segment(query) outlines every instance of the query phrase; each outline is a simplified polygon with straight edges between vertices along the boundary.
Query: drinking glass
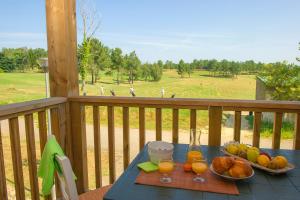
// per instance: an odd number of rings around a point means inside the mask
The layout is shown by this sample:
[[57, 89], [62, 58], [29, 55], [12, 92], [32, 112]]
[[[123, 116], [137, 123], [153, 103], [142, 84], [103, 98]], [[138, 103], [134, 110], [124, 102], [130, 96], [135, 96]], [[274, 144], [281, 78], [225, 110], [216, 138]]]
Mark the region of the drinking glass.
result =
[[163, 159], [159, 161], [158, 167], [159, 171], [162, 175], [160, 178], [160, 182], [165, 183], [170, 183], [172, 182], [172, 178], [168, 175], [174, 170], [174, 164], [173, 160], [167, 159]]
[[207, 171], [208, 167], [206, 161], [204, 160], [193, 160], [192, 165], [192, 169], [196, 174], [196, 175], [193, 179], [194, 182], [202, 183], [205, 182], [205, 178], [201, 177], [202, 174]]

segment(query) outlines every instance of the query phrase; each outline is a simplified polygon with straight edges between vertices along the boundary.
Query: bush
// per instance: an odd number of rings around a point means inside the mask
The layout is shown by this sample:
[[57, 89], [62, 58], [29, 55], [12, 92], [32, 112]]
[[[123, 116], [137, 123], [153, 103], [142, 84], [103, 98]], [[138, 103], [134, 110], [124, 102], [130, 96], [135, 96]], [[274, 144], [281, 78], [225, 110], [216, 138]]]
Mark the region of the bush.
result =
[[[294, 124], [290, 122], [286, 121], [283, 121], [282, 123], [281, 138], [284, 139], [292, 139], [294, 134]], [[261, 124], [261, 136], [264, 137], [271, 137], [273, 134], [273, 122], [269, 121], [262, 121]], [[253, 124], [254, 116], [247, 116], [246, 119], [248, 122], [250, 128], [253, 129]]]

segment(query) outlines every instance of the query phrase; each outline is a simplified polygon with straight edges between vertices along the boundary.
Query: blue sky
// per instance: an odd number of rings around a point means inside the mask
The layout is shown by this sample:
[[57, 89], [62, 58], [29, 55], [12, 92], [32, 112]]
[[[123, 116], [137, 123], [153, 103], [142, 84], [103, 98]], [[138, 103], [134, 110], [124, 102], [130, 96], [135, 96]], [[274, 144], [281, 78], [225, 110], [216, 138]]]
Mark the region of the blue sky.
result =
[[[134, 50], [143, 61], [154, 61], [160, 59], [177, 61], [182, 58], [189, 62], [194, 59], [212, 59], [246, 60], [250, 59], [268, 62], [287, 60], [295, 63], [295, 57], [299, 55], [298, 46], [300, 39], [300, 0], [294, 0], [187, 0], [94, 0], [94, 6], [98, 10], [101, 24], [96, 36], [108, 46], [112, 48], [119, 47], [126, 53]], [[0, 13], [0, 47], [41, 47], [46, 48], [45, 2], [41, 0], [1, 0]], [[78, 41], [82, 40], [81, 21], [78, 12]]]

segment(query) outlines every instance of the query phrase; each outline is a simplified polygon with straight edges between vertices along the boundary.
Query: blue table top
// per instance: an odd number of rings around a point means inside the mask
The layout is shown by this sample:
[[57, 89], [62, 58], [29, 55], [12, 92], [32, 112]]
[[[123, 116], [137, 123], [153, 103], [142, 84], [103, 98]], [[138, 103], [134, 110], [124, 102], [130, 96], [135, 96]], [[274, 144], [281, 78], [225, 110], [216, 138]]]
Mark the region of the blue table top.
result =
[[[135, 184], [135, 180], [139, 173], [139, 169], [137, 168], [137, 164], [148, 160], [147, 146], [140, 152], [104, 197], [104, 200], [152, 200], [156, 199], [163, 200], [194, 200], [206, 199], [204, 200], [233, 199], [246, 200], [250, 199], [261, 200], [271, 199], [286, 200], [300, 200], [300, 150], [275, 150], [267, 149], [263, 150], [273, 156], [278, 155], [284, 155], [292, 163], [297, 167], [295, 169], [285, 174], [277, 175], [271, 175], [255, 168], [255, 176], [250, 179], [237, 182], [237, 186], [241, 195], [228, 195], [213, 193], [179, 189]], [[175, 144], [173, 157], [176, 162], [185, 162], [185, 159], [188, 145], [184, 144]], [[209, 163], [216, 156], [224, 155], [220, 151], [220, 147], [203, 146], [202, 147], [203, 152]]]

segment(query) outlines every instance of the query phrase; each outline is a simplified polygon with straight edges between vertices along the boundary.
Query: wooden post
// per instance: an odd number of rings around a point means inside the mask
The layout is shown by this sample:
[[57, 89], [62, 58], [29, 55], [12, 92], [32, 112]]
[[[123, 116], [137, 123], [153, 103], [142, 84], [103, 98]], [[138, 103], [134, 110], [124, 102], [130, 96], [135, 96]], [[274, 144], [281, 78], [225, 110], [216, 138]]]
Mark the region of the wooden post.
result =
[[76, 102], [71, 102], [70, 105], [71, 125], [72, 135], [71, 140], [72, 138], [72, 150], [74, 157], [72, 164], [73, 170], [77, 177], [77, 181], [76, 182], [78, 193], [80, 194], [85, 192], [88, 191], [88, 180], [87, 157], [87, 148], [85, 118], [85, 113], [84, 106], [80, 105], [80, 103]]
[[221, 132], [222, 114], [222, 107], [210, 107], [209, 110], [209, 126], [208, 145], [211, 146], [220, 146], [221, 142]]
[[234, 140], [240, 142], [241, 126], [241, 111], [235, 111], [234, 124]]
[[76, 5], [75, 0], [46, 0], [46, 10], [47, 32], [48, 54], [49, 72], [50, 90], [50, 94], [52, 97], [59, 96], [79, 96], [78, 81], [77, 58], [77, 50], [76, 17]]
[[294, 132], [295, 130], [294, 139], [294, 149], [296, 150], [300, 150], [300, 113], [296, 113], [295, 125]]
[[272, 144], [272, 148], [275, 149], [280, 149], [281, 132], [282, 124], [282, 119], [283, 113], [276, 112], [274, 116], [273, 133]]
[[171, 114], [173, 114], [172, 127], [172, 142], [176, 144], [178, 143], [179, 137], [178, 139], [179, 135], [178, 137], [179, 133], [179, 126], [178, 121], [179, 123], [178, 115], [179, 111], [178, 113], [179, 110], [177, 109], [173, 109], [173, 113]]
[[254, 116], [253, 127], [253, 140], [252, 144], [254, 147], [258, 147], [259, 149], [260, 143], [260, 131], [261, 123], [262, 113], [260, 112], [255, 112]]
[[1, 127], [1, 123], [0, 126], [0, 178], [1, 176], [0, 181], [0, 199], [7, 200], [8, 200], [7, 188], [6, 183], [5, 166], [4, 160], [3, 147], [2, 140]]
[[139, 148], [140, 152], [144, 147], [145, 143], [145, 108], [143, 107], [139, 107]]

